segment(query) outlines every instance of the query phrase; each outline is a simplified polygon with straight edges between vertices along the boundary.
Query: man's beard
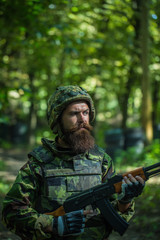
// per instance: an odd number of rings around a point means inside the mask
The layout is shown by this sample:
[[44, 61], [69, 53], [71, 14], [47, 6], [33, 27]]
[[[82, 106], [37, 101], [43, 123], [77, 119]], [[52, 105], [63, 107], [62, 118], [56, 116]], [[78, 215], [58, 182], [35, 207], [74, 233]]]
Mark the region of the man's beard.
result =
[[[80, 124], [80, 125], [76, 127], [69, 130], [65, 130], [63, 127], [63, 132], [64, 136], [63, 139], [72, 149], [75, 153], [80, 154], [78, 153], [83, 153], [93, 148], [95, 143], [94, 137], [91, 135], [92, 127], [90, 124]], [[81, 129], [82, 128], [84, 129]]]

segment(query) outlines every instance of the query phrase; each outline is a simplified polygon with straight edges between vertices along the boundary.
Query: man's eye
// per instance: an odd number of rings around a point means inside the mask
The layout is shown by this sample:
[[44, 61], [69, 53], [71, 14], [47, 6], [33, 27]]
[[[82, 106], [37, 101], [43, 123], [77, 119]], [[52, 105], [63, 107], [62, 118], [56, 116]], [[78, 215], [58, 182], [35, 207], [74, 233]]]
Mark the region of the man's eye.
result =
[[90, 112], [86, 111], [85, 110], [84, 115], [88, 115], [89, 113]]

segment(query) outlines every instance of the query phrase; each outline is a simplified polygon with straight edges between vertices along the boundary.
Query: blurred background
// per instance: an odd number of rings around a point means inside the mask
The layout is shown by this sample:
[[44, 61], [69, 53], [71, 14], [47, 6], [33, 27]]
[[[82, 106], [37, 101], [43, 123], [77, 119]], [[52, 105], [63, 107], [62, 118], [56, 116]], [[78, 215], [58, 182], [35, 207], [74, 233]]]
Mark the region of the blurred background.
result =
[[[114, 160], [117, 172], [121, 172], [142, 165], [148, 165], [158, 162], [160, 158], [160, 2], [156, 0], [90, 0], [86, 1], [76, 0], [29, 0], [25, 1], [15, 0], [0, 0], [0, 195], [2, 200], [10, 187], [19, 169], [26, 160], [28, 151], [39, 144], [42, 137], [54, 138], [47, 124], [46, 116], [47, 100], [57, 87], [63, 85], [79, 85], [88, 90], [94, 101], [97, 115], [94, 125], [94, 134], [97, 144], [106, 150]], [[132, 223], [130, 239], [141, 239], [160, 240], [160, 221], [158, 221], [160, 212], [156, 205], [160, 200], [159, 185], [160, 180], [157, 176], [153, 181], [149, 181], [143, 196], [137, 200], [137, 209], [138, 213]], [[4, 239], [19, 239], [7, 231], [4, 227], [0, 225], [0, 236]], [[128, 234], [122, 239], [128, 239]], [[148, 215], [153, 217], [148, 220]], [[140, 234], [137, 236], [137, 229]], [[119, 239], [116, 235], [114, 239]]]

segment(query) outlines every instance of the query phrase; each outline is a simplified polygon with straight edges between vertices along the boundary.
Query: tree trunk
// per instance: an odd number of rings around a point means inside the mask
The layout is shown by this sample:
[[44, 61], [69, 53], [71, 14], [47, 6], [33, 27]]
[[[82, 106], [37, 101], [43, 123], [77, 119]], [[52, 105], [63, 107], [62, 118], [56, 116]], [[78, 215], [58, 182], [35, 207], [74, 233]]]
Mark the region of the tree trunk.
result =
[[152, 117], [152, 108], [151, 89], [151, 85], [149, 73], [149, 0], [141, 0], [141, 47], [141, 51], [142, 71], [142, 96], [143, 94], [142, 101], [142, 113], [141, 111], [142, 117], [142, 125], [145, 132], [146, 138], [147, 143], [150, 143], [153, 137]]
[[30, 85], [31, 92], [30, 103], [31, 103], [29, 112], [28, 127], [28, 144], [30, 145], [34, 145], [35, 143], [35, 131], [37, 124], [37, 117], [35, 112], [34, 99], [34, 94], [35, 94], [33, 82], [34, 76], [32, 73], [29, 73]]
[[160, 93], [160, 82], [156, 80], [154, 80], [153, 83], [153, 109], [152, 116], [153, 126], [155, 126], [158, 122], [159, 124], [160, 119], [159, 118], [159, 111], [158, 106], [159, 108]]
[[135, 34], [133, 40], [133, 44], [134, 46], [132, 52], [131, 50], [132, 61], [130, 65], [130, 68], [128, 72], [128, 79], [125, 86], [125, 91], [121, 97], [120, 98], [120, 106], [122, 114], [122, 122], [121, 126], [124, 131], [127, 127], [128, 111], [128, 104], [129, 98], [132, 93], [133, 86], [135, 83], [135, 79], [138, 79], [137, 68], [140, 62], [139, 46], [140, 32], [140, 4], [139, 0], [132, 0], [132, 7], [134, 12], [133, 17], [131, 20], [131, 23], [134, 28]]

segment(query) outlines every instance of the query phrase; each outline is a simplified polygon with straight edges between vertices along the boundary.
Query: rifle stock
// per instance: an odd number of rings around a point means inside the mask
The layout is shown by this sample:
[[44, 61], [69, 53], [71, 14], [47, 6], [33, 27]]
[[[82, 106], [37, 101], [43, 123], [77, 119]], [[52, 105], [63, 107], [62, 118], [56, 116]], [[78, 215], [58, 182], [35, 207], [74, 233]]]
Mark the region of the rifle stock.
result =
[[60, 206], [59, 208], [54, 211], [46, 213], [44, 214], [49, 215], [51, 215], [55, 217], [61, 216], [65, 215], [65, 211], [63, 206]]

